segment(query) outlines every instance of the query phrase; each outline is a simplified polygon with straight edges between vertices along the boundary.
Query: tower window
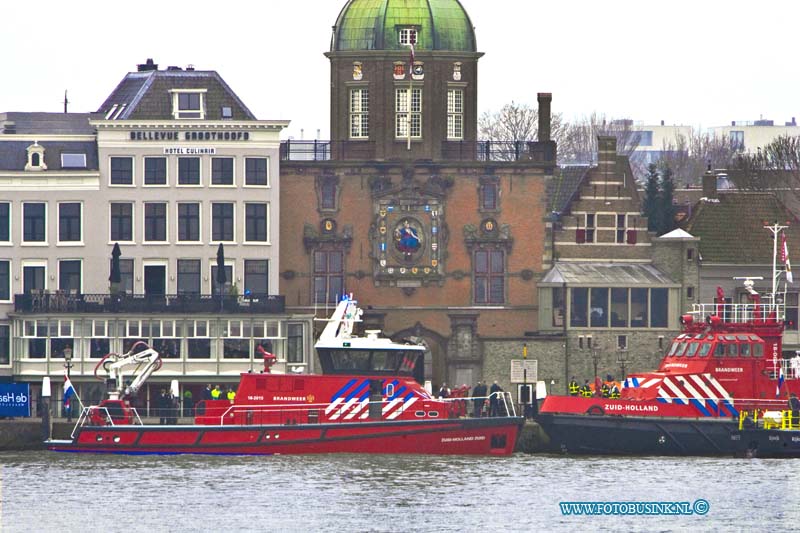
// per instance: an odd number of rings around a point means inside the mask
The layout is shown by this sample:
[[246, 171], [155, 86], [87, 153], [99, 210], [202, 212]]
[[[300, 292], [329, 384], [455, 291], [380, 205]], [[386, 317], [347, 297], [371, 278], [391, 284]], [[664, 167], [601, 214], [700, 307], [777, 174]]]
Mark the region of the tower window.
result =
[[418, 36], [416, 28], [400, 28], [399, 33], [399, 43], [402, 45], [409, 45], [417, 43], [417, 36]]
[[400, 139], [404, 139], [409, 137], [418, 139], [422, 137], [421, 131], [422, 121], [422, 92], [420, 88], [396, 88], [396, 138]]
[[364, 139], [369, 137], [369, 90], [366, 88], [357, 88], [350, 91], [350, 137], [353, 139]]
[[447, 95], [447, 134], [448, 140], [463, 140], [463, 89], [449, 89]]

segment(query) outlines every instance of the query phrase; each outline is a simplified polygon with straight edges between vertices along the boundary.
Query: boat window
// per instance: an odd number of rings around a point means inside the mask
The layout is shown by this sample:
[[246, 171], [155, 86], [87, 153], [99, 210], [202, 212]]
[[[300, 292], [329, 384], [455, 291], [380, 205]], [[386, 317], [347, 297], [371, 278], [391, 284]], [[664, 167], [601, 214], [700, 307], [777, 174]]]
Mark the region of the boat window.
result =
[[738, 357], [738, 345], [735, 343], [726, 343], [726, 356], [731, 357]]
[[417, 360], [421, 352], [415, 351], [407, 351], [404, 355], [401, 363], [400, 370], [402, 372], [409, 372], [413, 371], [416, 365]]
[[735, 341], [736, 339], [737, 338], [733, 335], [727, 335], [723, 338], [728, 341]]
[[675, 355], [679, 357], [683, 355], [685, 351], [687, 346], [687, 342], [683, 341], [685, 342], [681, 342], [679, 347]]
[[714, 354], [715, 357], [722, 357], [724, 354], [724, 345], [721, 343], [717, 343], [715, 347]]
[[674, 341], [668, 354], [670, 356], [676, 355], [675, 354], [675, 353], [680, 343]]
[[749, 339], [750, 338], [746, 335], [738, 335], [737, 338], [738, 340], [743, 341], [748, 341]]
[[432, 411], [428, 412], [428, 417], [431, 418], [438, 418], [439, 416], [439, 412], [437, 411]]
[[697, 352], [699, 347], [699, 343], [695, 342], [691, 342], [688, 349], [686, 353], [686, 357], [694, 357]]
[[703, 334], [699, 334], [695, 336], [694, 339], [698, 340], [702, 340], [704, 337], [704, 335]]
[[750, 339], [754, 341], [758, 341], [761, 339], [758, 336], [754, 335], [750, 335]]
[[365, 371], [369, 369], [369, 361], [370, 351], [346, 350], [331, 350], [331, 358], [334, 370], [356, 370]]
[[740, 356], [745, 357], [749, 357], [751, 354], [751, 345], [748, 343], [744, 343], [740, 344]]
[[379, 350], [381, 351], [374, 351], [372, 357], [372, 369], [378, 371], [396, 371], [399, 367], [402, 361], [403, 356], [403, 352]]
[[754, 343], [753, 346], [753, 355], [756, 357], [762, 357], [763, 355], [763, 345], [759, 343]]
[[425, 411], [416, 411], [415, 414], [416, 417], [419, 418], [424, 418], [425, 416]]
[[699, 357], [706, 357], [710, 352], [712, 344], [710, 343], [704, 343], [700, 346], [700, 350], [698, 356]]

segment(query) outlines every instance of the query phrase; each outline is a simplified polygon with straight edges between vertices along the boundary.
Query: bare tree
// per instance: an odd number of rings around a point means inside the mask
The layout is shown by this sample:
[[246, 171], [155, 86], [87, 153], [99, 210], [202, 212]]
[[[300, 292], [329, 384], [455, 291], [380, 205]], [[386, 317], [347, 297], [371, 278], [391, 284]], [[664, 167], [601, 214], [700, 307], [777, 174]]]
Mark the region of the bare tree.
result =
[[732, 162], [729, 172], [730, 177], [738, 188], [748, 190], [775, 190], [791, 208], [800, 204], [800, 137], [794, 137], [786, 135], [778, 137], [755, 153], [749, 154], [739, 154]]
[[[484, 141], [489, 141], [497, 146], [494, 150], [494, 157], [503, 160], [513, 160], [517, 151], [524, 150], [520, 143], [538, 140], [538, 109], [526, 104], [519, 104], [512, 101], [496, 112], [487, 111], [480, 116], [478, 124], [479, 138]], [[560, 144], [561, 138], [565, 129], [561, 114], [556, 113], [551, 115], [551, 139]]]
[[597, 160], [597, 136], [613, 136], [617, 138], [617, 153], [622, 155], [631, 156], [639, 145], [639, 135], [632, 127], [632, 121], [625, 119], [611, 119], [602, 114], [594, 112], [566, 125], [564, 134], [558, 145], [560, 163], [577, 164], [589, 164]]
[[709, 166], [715, 169], [729, 169], [737, 155], [737, 148], [727, 135], [718, 136], [710, 133], [696, 133], [687, 138], [681, 134], [677, 136], [674, 143], [665, 141], [662, 147], [659, 165], [667, 165], [674, 173], [674, 181], [679, 184], [691, 185], [699, 183], [703, 174]]

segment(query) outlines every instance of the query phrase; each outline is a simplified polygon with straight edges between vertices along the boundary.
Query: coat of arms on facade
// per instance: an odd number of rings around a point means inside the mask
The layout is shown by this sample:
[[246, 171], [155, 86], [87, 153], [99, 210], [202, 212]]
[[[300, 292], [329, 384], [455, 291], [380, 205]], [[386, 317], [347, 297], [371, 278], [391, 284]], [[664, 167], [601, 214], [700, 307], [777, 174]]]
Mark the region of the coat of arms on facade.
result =
[[411, 64], [411, 69], [412, 79], [419, 81], [424, 79], [425, 74], [424, 71], [424, 64], [416, 60], [412, 66]]
[[461, 62], [455, 62], [453, 65], [453, 80], [456, 81], [460, 81], [462, 76], [461, 70], [462, 64]]
[[373, 243], [374, 273], [377, 282], [385, 285], [408, 287], [414, 287], [433, 282], [442, 282], [444, 274], [444, 254], [447, 234], [444, 222], [444, 197], [445, 187], [438, 178], [433, 178], [423, 185], [410, 179], [395, 187], [377, 186], [384, 183], [379, 179], [374, 180], [373, 187], [375, 222], [371, 230], [371, 238]]
[[357, 81], [361, 81], [363, 78], [362, 62], [354, 62], [353, 65], [353, 80]]
[[395, 80], [401, 80], [405, 78], [406, 72], [406, 67], [404, 62], [395, 62], [393, 70], [393, 76]]

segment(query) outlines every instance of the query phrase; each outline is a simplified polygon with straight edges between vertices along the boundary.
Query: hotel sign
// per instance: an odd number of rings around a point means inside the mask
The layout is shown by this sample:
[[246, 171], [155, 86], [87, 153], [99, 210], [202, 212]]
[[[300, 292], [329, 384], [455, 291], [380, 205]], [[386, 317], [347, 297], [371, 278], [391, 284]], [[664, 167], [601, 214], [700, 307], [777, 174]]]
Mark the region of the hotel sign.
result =
[[166, 147], [162, 150], [164, 155], [216, 155], [216, 148], [212, 147]]
[[131, 131], [129, 137], [131, 141], [178, 141], [182, 140], [187, 141], [249, 141], [251, 132], [245, 131], [155, 131], [147, 130], [149, 131]]

